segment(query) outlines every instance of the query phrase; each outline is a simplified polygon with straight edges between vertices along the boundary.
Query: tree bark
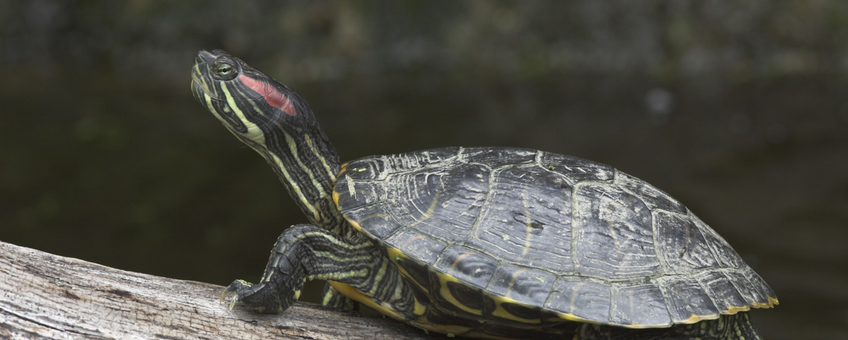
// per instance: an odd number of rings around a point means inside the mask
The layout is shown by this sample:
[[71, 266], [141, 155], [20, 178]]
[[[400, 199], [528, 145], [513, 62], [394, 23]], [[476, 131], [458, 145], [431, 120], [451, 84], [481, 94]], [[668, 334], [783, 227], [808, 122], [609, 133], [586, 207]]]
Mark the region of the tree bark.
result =
[[100, 265], [0, 242], [0, 339], [301, 339], [421, 339], [444, 338], [444, 335], [426, 334], [420, 330], [389, 318], [329, 310], [314, 304], [298, 303], [280, 315], [258, 315], [236, 308], [230, 310], [218, 300], [224, 287], [205, 283], [167, 278], [119, 270]]

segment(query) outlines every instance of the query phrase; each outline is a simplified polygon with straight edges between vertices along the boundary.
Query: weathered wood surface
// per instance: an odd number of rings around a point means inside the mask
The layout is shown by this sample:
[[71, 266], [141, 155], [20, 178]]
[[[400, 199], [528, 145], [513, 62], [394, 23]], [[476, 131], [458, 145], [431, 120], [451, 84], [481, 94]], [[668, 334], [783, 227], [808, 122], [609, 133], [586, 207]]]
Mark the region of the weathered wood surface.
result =
[[289, 339], [420, 339], [447, 338], [443, 335], [425, 334], [419, 330], [388, 318], [328, 310], [313, 304], [299, 303], [280, 315], [256, 315], [235, 308], [232, 312], [219, 302], [219, 295], [224, 287], [205, 283], [173, 279], [119, 270], [100, 265], [0, 242], [0, 339]]

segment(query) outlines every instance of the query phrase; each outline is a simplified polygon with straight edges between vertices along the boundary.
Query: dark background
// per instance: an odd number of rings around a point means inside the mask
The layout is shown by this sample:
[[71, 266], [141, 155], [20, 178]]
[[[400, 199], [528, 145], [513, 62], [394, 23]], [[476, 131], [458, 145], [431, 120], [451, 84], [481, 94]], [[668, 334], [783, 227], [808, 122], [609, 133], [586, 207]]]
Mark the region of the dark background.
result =
[[[242, 1], [41, 1], [0, 1], [0, 240], [132, 271], [224, 284], [238, 277], [256, 282], [277, 235], [287, 226], [306, 221], [262, 159], [237, 141], [191, 96], [189, 72], [197, 49], [223, 48], [299, 91], [310, 103], [343, 159], [444, 146], [519, 146], [578, 156], [612, 165], [656, 185], [682, 201], [724, 236], [775, 290], [782, 304], [775, 310], [753, 311], [754, 321], [767, 339], [848, 339], [848, 85], [848, 1], [838, 0], [659, 1], [655, 0], [491, 2], [439, 1], [414, 2]], [[305, 299], [317, 302], [320, 284], [312, 286]]]

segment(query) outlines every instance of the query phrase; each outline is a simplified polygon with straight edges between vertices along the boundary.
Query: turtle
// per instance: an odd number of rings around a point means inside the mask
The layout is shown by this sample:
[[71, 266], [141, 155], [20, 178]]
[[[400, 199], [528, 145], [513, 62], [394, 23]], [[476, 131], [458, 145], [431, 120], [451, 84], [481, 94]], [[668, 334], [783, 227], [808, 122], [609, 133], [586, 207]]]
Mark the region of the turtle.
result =
[[222, 50], [199, 51], [191, 75], [193, 96], [242, 142], [260, 154], [273, 169], [310, 223], [289, 226], [277, 239], [259, 284], [235, 279], [221, 294], [222, 301], [256, 313], [282, 313], [298, 299], [305, 280], [327, 280], [322, 304], [348, 310], [356, 302], [418, 328], [454, 336], [493, 339], [761, 339], [746, 312], [752, 308], [770, 308], [779, 303], [775, 293], [763, 279], [749, 267], [723, 238], [675, 198], [641, 180], [607, 165], [576, 157], [530, 149], [501, 147], [447, 147], [389, 155], [369, 156], [343, 164], [306, 101], [290, 88]]

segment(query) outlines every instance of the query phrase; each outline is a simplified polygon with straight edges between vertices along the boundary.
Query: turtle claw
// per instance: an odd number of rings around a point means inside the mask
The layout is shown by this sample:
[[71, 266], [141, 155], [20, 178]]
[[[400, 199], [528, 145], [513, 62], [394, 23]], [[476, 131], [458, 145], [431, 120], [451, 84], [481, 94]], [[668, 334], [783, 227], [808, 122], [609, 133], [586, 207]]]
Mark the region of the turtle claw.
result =
[[253, 284], [249, 282], [242, 280], [234, 280], [228, 287], [224, 289], [220, 296], [219, 302], [224, 303], [228, 301], [228, 309], [231, 310], [233, 309], [236, 303], [237, 303], [255, 292], [252, 288]]
[[228, 309], [232, 310], [237, 303], [246, 309], [260, 313], [279, 313], [286, 309], [293, 302], [290, 297], [286, 298], [279, 295], [278, 290], [267, 283], [253, 284], [243, 280], [235, 280], [220, 294], [220, 302], [224, 303], [228, 301]]

